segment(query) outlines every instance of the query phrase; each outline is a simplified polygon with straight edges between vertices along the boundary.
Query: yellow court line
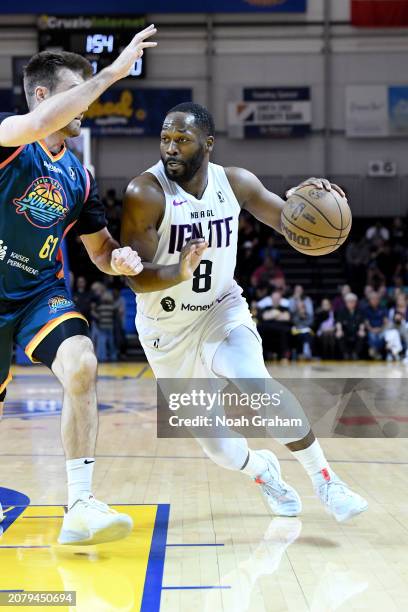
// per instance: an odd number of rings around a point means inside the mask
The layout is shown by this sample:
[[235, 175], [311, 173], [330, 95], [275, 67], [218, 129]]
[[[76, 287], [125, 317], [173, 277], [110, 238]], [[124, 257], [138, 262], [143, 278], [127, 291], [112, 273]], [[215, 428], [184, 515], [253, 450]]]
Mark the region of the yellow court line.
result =
[[[133, 504], [114, 508], [131, 516], [135, 526], [131, 535], [124, 540], [96, 546], [60, 546], [56, 542], [61, 523], [63, 512], [61, 506], [29, 506], [23, 513], [5, 532], [0, 540], [0, 590], [12, 589], [41, 591], [46, 590], [77, 591], [77, 606], [70, 608], [78, 612], [89, 612], [89, 610], [130, 610], [139, 611], [142, 601], [157, 510], [157, 505], [134, 506]], [[18, 606], [20, 610], [33, 609], [25, 606]], [[58, 607], [57, 609], [69, 611], [69, 607]], [[1, 548], [8, 546], [17, 548]]]

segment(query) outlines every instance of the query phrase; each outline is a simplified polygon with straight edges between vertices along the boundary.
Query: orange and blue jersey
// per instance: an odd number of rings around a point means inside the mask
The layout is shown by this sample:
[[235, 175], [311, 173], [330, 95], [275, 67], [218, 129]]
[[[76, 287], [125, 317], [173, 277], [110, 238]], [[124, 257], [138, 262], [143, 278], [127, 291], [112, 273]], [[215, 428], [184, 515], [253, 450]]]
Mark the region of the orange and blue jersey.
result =
[[[19, 301], [35, 297], [63, 277], [63, 264], [60, 246], [65, 235], [75, 223], [78, 234], [90, 234], [98, 231], [106, 226], [103, 206], [100, 201], [94, 180], [73, 153], [64, 146], [57, 154], [51, 153], [44, 142], [36, 142], [16, 148], [0, 148], [0, 301]], [[0, 121], [7, 115], [2, 114]]]
[[[104, 208], [99, 198], [95, 181], [74, 155], [65, 146], [56, 154], [51, 153], [43, 141], [13, 148], [0, 147], [0, 402], [10, 378], [10, 364], [14, 342], [21, 346], [32, 361], [36, 361], [35, 352], [43, 341], [60, 325], [70, 321], [71, 325], [65, 336], [81, 334], [84, 324], [78, 329], [78, 320], [85, 319], [72, 301], [64, 282], [61, 242], [68, 231], [74, 224], [79, 235], [96, 233], [106, 227]], [[0, 122], [8, 115], [0, 114]]]

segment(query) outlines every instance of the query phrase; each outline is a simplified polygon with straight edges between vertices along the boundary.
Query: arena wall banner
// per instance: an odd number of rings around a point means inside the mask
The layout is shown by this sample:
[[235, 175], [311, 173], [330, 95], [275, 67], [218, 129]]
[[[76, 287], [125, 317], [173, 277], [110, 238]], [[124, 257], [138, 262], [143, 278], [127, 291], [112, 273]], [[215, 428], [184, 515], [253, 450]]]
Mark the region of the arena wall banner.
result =
[[155, 136], [159, 135], [164, 117], [169, 109], [179, 103], [192, 100], [192, 90], [185, 88], [161, 89], [135, 89], [123, 87], [116, 87], [108, 90], [88, 108], [83, 125], [91, 128], [92, 136]]
[[408, 0], [351, 0], [351, 21], [354, 26], [363, 27], [397, 27], [408, 26]]
[[311, 131], [311, 103], [309, 87], [288, 87], [284, 88], [245, 88], [243, 92], [243, 100], [228, 103], [228, 130], [230, 138], [281, 138], [303, 136]]
[[353, 85], [346, 88], [346, 136], [351, 137], [360, 137], [364, 138], [408, 136], [408, 86], [367, 85], [361, 86]]
[[[97, 0], [89, 0], [85, 2], [81, 0], [69, 0], [69, 13], [74, 14], [102, 14], [107, 15], [111, 13], [115, 15], [147, 12], [148, 13], [209, 13], [222, 12], [226, 13], [249, 12], [305, 13], [307, 9], [307, 0], [179, 0], [105, 0], [101, 2]], [[0, 4], [0, 13], [20, 13], [39, 14], [43, 13], [66, 14], [67, 10], [67, 3], [56, 3], [52, 0], [39, 0], [35, 3], [30, 0], [21, 0], [17, 3], [6, 0]]]

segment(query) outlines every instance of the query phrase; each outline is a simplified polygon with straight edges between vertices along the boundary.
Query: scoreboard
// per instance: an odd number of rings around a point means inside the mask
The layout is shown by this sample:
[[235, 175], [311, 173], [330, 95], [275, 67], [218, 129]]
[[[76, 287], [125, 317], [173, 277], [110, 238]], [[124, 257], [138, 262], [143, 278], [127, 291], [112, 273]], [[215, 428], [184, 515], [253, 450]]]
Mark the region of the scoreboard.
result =
[[[106, 17], [98, 15], [71, 16], [41, 15], [37, 21], [39, 51], [48, 50], [64, 50], [80, 54], [89, 60], [95, 74], [105, 67], [111, 64], [132, 39], [137, 32], [145, 29], [146, 19], [144, 15], [124, 15], [112, 17]], [[128, 77], [144, 78], [146, 69], [144, 56], [135, 63]]]

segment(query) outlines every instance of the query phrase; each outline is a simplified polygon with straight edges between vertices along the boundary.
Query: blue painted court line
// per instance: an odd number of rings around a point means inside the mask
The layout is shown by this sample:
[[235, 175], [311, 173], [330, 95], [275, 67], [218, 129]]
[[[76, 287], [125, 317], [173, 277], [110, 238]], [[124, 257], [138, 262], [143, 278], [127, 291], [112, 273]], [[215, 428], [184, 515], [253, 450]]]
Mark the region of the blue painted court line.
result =
[[175, 543], [171, 544], [166, 544], [166, 547], [211, 547], [224, 546], [224, 544], [222, 543], [185, 543], [187, 544], [181, 543]]
[[233, 588], [231, 586], [211, 585], [198, 585], [196, 586], [164, 586], [163, 585], [162, 590], [187, 590], [216, 589], [229, 589]]
[[168, 526], [170, 508], [170, 504], [158, 504], [154, 529], [148, 563], [140, 612], [159, 612], [166, 549], [166, 545]]

